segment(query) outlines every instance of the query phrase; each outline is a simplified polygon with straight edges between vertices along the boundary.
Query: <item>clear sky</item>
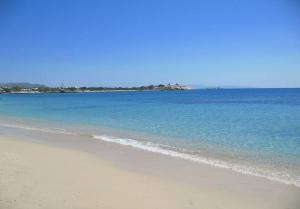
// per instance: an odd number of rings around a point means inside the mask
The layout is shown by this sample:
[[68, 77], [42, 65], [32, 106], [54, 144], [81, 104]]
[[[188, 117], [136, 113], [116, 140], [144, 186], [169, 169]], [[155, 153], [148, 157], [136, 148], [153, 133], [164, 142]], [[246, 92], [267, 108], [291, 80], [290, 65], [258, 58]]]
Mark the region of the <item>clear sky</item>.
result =
[[300, 87], [300, 4], [299, 0], [157, 0], [94, 0], [0, 0], [0, 82], [18, 82], [22, 81], [52, 85], [66, 85], [133, 86], [149, 84], [169, 83], [194, 84], [218, 86], [295, 87]]

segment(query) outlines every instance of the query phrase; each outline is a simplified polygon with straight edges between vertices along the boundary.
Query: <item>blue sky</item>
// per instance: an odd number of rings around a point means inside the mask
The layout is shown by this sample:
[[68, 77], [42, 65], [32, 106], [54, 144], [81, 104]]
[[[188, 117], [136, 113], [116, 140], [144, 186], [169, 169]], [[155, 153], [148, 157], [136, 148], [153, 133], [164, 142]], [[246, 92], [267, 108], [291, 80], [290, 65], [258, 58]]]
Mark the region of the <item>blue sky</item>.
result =
[[148, 84], [169, 83], [195, 84], [213, 86], [229, 86], [284, 87], [300, 87], [300, 3], [296, 0], [183, 0], [179, 1], [173, 0], [108, 0], [104, 1], [78, 0], [1, 0], [0, 8], [0, 82], [18, 82], [22, 81], [52, 85], [65, 85], [136, 86]]

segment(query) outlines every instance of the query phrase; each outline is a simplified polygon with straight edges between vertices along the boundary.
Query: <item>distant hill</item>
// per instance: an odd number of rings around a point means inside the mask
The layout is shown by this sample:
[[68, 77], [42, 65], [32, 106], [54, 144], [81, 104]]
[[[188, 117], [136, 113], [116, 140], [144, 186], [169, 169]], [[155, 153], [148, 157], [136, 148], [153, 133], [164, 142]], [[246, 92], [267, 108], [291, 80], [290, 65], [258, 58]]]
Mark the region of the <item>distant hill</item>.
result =
[[23, 88], [35, 88], [44, 87], [48, 87], [45, 85], [39, 84], [35, 84], [23, 82], [18, 83], [18, 82], [16, 83], [11, 82], [7, 83], [0, 83], [0, 87], [15, 87], [17, 86]]
[[91, 92], [114, 91], [135, 91], [158, 90], [188, 90], [192, 89], [188, 86], [181, 85], [177, 84], [173, 85], [170, 84], [166, 85], [161, 84], [159, 85], [154, 85], [135, 87], [77, 87], [73, 86], [67, 87], [48, 87], [44, 85], [39, 84], [23, 83], [0, 83], [0, 93], [68, 93]]
[[225, 85], [221, 86], [223, 85], [217, 86], [201, 85], [193, 84], [195, 85], [189, 85], [194, 89], [216, 89], [220, 88], [223, 89], [239, 89], [250, 88], [254, 88], [256, 87], [245, 86], [241, 86], [227, 85], [227, 86]]

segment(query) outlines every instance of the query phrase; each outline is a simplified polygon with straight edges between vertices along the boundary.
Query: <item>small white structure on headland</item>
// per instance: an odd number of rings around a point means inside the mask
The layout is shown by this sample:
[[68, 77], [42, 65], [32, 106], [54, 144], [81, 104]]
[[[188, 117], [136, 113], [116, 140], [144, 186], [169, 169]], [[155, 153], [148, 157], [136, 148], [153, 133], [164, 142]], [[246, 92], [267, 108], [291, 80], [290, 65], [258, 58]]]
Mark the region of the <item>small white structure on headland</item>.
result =
[[191, 88], [192, 87], [181, 85], [180, 86], [177, 82], [175, 85], [169, 84], [166, 86], [166, 89], [173, 90], [190, 90]]

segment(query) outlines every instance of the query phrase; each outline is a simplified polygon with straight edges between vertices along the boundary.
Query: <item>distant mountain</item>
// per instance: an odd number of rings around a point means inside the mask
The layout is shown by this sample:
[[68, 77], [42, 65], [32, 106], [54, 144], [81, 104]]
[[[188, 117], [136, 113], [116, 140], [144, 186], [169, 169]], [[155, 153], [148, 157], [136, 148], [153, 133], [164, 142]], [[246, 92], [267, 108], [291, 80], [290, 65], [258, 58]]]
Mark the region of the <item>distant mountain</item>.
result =
[[203, 89], [210, 88], [210, 86], [203, 85], [193, 84], [189, 84], [189, 86], [193, 89]]
[[254, 88], [256, 87], [242, 86], [236, 86], [232, 85], [232, 86], [229, 85], [225, 86], [227, 85], [221, 86], [223, 85], [217, 86], [213, 86], [203, 85], [199, 85], [196, 84], [192, 85], [188, 85], [190, 86], [194, 89], [219, 89], [217, 88], [226, 89], [239, 89], [250, 88]]
[[17, 86], [23, 88], [33, 88], [44, 87], [48, 87], [45, 85], [39, 84], [35, 84], [23, 82], [18, 83], [18, 82], [16, 83], [11, 82], [7, 83], [0, 83], [0, 87], [13, 87]]
[[245, 86], [237, 86], [231, 85], [233, 86], [229, 85], [227, 86], [220, 86], [220, 88], [227, 89], [244, 89], [255, 88], [257, 87]]

